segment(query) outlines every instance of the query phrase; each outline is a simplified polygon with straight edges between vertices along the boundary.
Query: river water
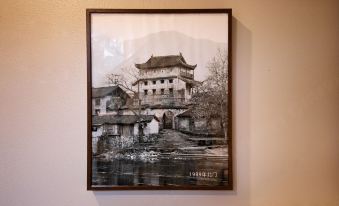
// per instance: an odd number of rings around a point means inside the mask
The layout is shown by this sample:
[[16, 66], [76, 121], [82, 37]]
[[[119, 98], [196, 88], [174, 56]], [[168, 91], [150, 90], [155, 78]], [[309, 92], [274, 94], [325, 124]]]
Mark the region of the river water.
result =
[[93, 158], [92, 177], [92, 186], [136, 186], [141, 185], [146, 186], [224, 186], [228, 185], [228, 178], [227, 157], [195, 157], [193, 158], [161, 158], [154, 162], [135, 160], [128, 160], [124, 159], [109, 161]]

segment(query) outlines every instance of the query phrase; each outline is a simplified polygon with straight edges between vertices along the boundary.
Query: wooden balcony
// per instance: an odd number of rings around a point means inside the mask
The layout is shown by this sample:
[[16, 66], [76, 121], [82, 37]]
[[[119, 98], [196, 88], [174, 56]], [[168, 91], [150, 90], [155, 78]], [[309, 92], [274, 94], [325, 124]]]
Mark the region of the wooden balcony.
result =
[[156, 97], [153, 97], [143, 98], [142, 103], [144, 105], [158, 105], [156, 104], [165, 105], [180, 105], [184, 103], [185, 102], [185, 98], [181, 97], [176, 97], [168, 95], [160, 95]]
[[[187, 102], [183, 95], [165, 94], [162, 95], [151, 95], [143, 96], [141, 99], [141, 105], [166, 105], [177, 106], [182, 105]], [[138, 101], [136, 98], [133, 103], [135, 107], [136, 106], [138, 105]]]
[[194, 77], [194, 75], [190, 73], [184, 72], [180, 72], [180, 76], [181, 76], [185, 78], [193, 79]]

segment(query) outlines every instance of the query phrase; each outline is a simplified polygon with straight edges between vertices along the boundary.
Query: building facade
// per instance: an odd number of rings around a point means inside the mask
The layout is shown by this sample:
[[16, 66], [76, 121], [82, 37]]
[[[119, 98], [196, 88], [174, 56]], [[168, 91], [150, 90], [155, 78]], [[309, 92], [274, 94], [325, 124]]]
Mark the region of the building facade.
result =
[[135, 90], [140, 92], [139, 93], [142, 105], [157, 106], [181, 106], [186, 105], [191, 97], [193, 86], [199, 82], [194, 80], [194, 70], [196, 66], [187, 63], [181, 53], [179, 55], [157, 56], [152, 56], [144, 63], [135, 65], [137, 69], [138, 67], [140, 76], [137, 82], [134, 83]]
[[92, 115], [98, 115], [105, 114], [111, 111], [113, 111], [119, 109], [125, 105], [132, 101], [130, 96], [123, 90], [118, 86], [110, 86], [108, 87], [92, 88]]
[[135, 115], [113, 115], [107, 114], [105, 115], [96, 115], [92, 117], [92, 147], [93, 153], [97, 153], [98, 149], [98, 142], [105, 137], [107, 141], [109, 141], [111, 145], [116, 146], [123, 147], [134, 142], [138, 136], [147, 136], [159, 133], [159, 120], [156, 116], [152, 115], [143, 115], [139, 116]]
[[[188, 64], [181, 53], [179, 55], [157, 56], [151, 56], [146, 62], [134, 65], [139, 71], [139, 76], [137, 81], [133, 85], [133, 89], [138, 92], [134, 97], [134, 101], [123, 89], [118, 86], [114, 86], [98, 88], [93, 88], [92, 93], [93, 98], [92, 103], [92, 116], [121, 115], [113, 117], [124, 119], [125, 118], [137, 118], [136, 114], [155, 116], [158, 121], [148, 122], [144, 133], [158, 133], [160, 129], [178, 129], [175, 120], [176, 116], [186, 111], [189, 107], [191, 96], [193, 91], [193, 87], [200, 83], [194, 79], [194, 71], [197, 65]], [[107, 133], [107, 128], [110, 127], [112, 136], [112, 131], [119, 131], [115, 135], [120, 136], [126, 134], [136, 135], [138, 128], [134, 126], [132, 130], [131, 125], [125, 124], [126, 129], [121, 125], [119, 130], [117, 125], [111, 123], [97, 127], [93, 133], [93, 137], [99, 137]], [[107, 117], [96, 117], [95, 118], [103, 119]], [[141, 105], [139, 106], [138, 98], [139, 96]], [[126, 130], [127, 133], [122, 132]]]

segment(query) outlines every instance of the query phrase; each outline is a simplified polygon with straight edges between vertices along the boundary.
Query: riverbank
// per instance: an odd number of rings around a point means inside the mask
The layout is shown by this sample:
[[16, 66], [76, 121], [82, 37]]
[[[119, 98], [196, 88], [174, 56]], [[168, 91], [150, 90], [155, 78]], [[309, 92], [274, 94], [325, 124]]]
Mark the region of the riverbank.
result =
[[122, 159], [129, 160], [139, 160], [145, 162], [156, 162], [165, 158], [169, 159], [171, 158], [176, 159], [199, 158], [211, 157], [218, 158], [228, 158], [228, 153], [227, 146], [223, 144], [214, 144], [206, 146], [201, 146], [198, 141], [192, 141], [192, 136], [173, 130], [162, 130], [157, 140], [151, 143], [136, 143], [127, 148], [112, 148], [112, 150], [102, 154], [95, 156], [96, 158], [108, 161], [118, 160]]

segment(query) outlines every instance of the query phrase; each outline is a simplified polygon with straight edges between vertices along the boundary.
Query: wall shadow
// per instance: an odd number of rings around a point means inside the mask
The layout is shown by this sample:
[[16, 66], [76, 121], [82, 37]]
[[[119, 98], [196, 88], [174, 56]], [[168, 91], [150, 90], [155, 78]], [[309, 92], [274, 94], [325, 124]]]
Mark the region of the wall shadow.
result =
[[232, 43], [233, 57], [232, 56], [233, 64], [232, 81], [233, 90], [232, 98], [233, 124], [233, 149], [234, 161], [233, 165], [234, 169], [234, 190], [236, 194], [239, 194], [241, 205], [250, 205], [250, 145], [251, 127], [250, 123], [251, 119], [251, 94], [252, 60], [252, 33], [248, 28], [237, 19], [233, 17], [232, 22], [233, 32], [232, 30], [233, 39]]
[[[152, 199], [156, 199], [163, 198], [163, 201], [169, 201], [176, 197], [192, 198], [198, 200], [198, 197], [216, 197], [218, 202], [222, 196], [223, 203], [230, 203], [238, 205], [250, 205], [250, 128], [250, 123], [251, 87], [252, 53], [252, 35], [250, 30], [233, 16], [232, 21], [232, 95], [232, 106], [233, 124], [232, 128], [233, 138], [233, 168], [234, 190], [230, 191], [170, 191], [166, 190], [142, 191], [94, 191], [93, 193], [99, 206], [111, 206], [118, 199], [126, 204], [132, 199], [140, 199], [144, 202], [152, 202]], [[228, 201], [229, 197], [233, 200]]]

